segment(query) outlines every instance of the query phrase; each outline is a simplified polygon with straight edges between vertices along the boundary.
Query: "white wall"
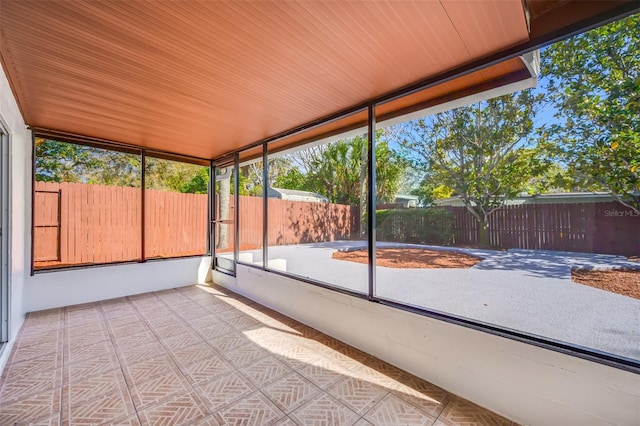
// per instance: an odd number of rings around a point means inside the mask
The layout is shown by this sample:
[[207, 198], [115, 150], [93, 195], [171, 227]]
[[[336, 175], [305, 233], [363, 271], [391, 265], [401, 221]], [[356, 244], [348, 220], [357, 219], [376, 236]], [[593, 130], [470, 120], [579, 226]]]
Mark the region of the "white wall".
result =
[[27, 278], [25, 287], [24, 308], [28, 312], [101, 300], [205, 282], [210, 270], [211, 257], [196, 257], [181, 259], [150, 261], [143, 263], [138, 263], [41, 273]]
[[30, 223], [30, 214], [26, 208], [25, 195], [30, 193], [31, 134], [27, 129], [3, 71], [0, 67], [0, 120], [9, 134], [9, 182], [10, 194], [9, 231], [10, 235], [9, 250], [9, 344], [5, 345], [0, 353], [0, 372], [8, 357], [13, 338], [19, 330], [23, 322], [25, 313], [23, 303], [25, 280], [28, 275], [27, 258], [30, 251], [25, 235]]
[[601, 424], [640, 425], [640, 376], [620, 370], [559, 353], [359, 299], [245, 266], [239, 265], [236, 279], [214, 271], [213, 281], [391, 363], [454, 393], [522, 424], [545, 425], [597, 425]]

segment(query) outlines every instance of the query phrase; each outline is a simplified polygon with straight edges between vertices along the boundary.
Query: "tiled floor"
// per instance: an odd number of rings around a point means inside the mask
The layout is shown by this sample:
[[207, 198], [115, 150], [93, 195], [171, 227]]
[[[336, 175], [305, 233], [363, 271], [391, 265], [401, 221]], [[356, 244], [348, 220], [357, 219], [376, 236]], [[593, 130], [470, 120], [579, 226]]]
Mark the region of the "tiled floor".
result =
[[191, 286], [182, 288], [29, 314], [17, 340], [0, 382], [0, 425], [19, 424], [52, 425], [56, 424], [241, 425], [275, 424], [280, 425], [512, 425], [509, 421], [392, 366], [275, 312], [219, 288]]

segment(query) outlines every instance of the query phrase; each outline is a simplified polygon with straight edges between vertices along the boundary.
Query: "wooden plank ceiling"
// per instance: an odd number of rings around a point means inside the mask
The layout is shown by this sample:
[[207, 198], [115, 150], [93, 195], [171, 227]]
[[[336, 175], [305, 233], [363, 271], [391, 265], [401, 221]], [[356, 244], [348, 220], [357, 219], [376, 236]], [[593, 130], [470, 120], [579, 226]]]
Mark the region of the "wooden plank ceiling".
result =
[[458, 0], [388, 2], [283, 1], [241, 2], [41, 1], [0, 0], [0, 50], [2, 62], [27, 125], [211, 159], [246, 145], [523, 42], [530, 38], [521, 0], [462, 1]]

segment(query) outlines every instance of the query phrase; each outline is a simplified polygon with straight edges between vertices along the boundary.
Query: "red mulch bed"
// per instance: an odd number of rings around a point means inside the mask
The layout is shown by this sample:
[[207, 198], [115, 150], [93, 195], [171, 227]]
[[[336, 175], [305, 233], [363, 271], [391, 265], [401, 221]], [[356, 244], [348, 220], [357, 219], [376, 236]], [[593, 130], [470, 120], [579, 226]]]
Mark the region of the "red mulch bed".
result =
[[[441, 251], [413, 248], [378, 248], [376, 251], [376, 265], [393, 268], [422, 268], [426, 269], [441, 268], [469, 268], [483, 260], [477, 257], [454, 251]], [[339, 251], [332, 254], [333, 259], [349, 261], [366, 264], [368, 263], [368, 250], [356, 250], [354, 251]]]
[[574, 270], [571, 275], [574, 282], [612, 292], [633, 298], [640, 299], [640, 270], [615, 270], [603, 271], [581, 270]]

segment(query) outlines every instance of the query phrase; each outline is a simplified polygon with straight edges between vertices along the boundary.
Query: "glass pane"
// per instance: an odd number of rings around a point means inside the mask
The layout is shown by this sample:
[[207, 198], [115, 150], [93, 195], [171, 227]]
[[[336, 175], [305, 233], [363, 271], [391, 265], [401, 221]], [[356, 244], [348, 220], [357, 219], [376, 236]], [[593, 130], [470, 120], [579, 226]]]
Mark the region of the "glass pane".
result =
[[342, 259], [346, 254], [357, 255], [361, 260], [366, 259], [367, 238], [366, 225], [367, 185], [367, 142], [366, 129], [357, 129], [337, 135], [318, 139], [292, 150], [269, 153], [268, 224], [268, 267], [356, 292], [366, 293], [368, 288], [368, 271], [366, 260], [362, 263], [348, 262]]
[[[376, 296], [386, 299], [634, 359], [640, 360], [640, 337], [637, 327], [640, 314], [640, 114], [637, 87], [640, 65], [638, 50], [639, 16], [635, 15], [550, 46], [540, 51], [542, 72], [531, 88], [511, 89], [500, 96], [457, 99], [455, 108], [440, 107], [436, 113], [387, 125], [379, 115], [379, 140], [393, 157], [403, 159], [400, 183], [388, 198], [378, 194], [377, 219]], [[379, 153], [376, 169], [378, 187], [385, 187], [391, 180], [381, 168], [389, 161]]]
[[235, 256], [234, 252], [235, 242], [234, 184], [233, 173], [234, 165], [229, 165], [225, 167], [216, 167], [216, 182], [215, 186], [216, 194], [216, 200], [215, 204], [216, 208], [215, 216], [216, 220], [215, 234], [215, 243], [216, 265], [222, 269], [229, 271], [235, 271]]
[[239, 173], [239, 233], [240, 237], [239, 248], [240, 250], [238, 262], [262, 265], [263, 229], [263, 180], [263, 161], [255, 159], [240, 164]]
[[207, 212], [209, 173], [209, 168], [197, 165], [147, 156], [145, 160], [145, 201], [146, 205], [145, 212], [146, 227], [145, 232], [145, 254], [147, 258], [165, 258], [205, 254], [207, 250]]
[[139, 155], [73, 144], [44, 138], [35, 137], [34, 235], [34, 269], [40, 269], [139, 260], [141, 255], [141, 163]]

